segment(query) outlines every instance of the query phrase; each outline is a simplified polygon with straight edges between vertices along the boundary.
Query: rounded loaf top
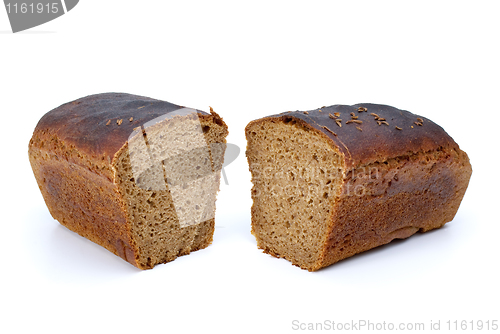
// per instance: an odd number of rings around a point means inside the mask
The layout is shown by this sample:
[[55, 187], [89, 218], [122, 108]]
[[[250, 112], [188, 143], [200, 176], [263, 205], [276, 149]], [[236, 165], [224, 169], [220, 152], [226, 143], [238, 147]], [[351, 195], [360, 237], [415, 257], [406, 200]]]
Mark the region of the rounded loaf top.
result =
[[335, 144], [344, 155], [347, 167], [354, 167], [375, 162], [382, 162], [395, 157], [409, 155], [416, 153], [449, 148], [459, 150], [458, 146], [442, 127], [424, 117], [386, 105], [362, 103], [353, 105], [334, 105], [307, 111], [286, 112], [264, 118], [278, 118], [282, 121], [287, 122], [297, 118], [302, 125], [316, 129], [327, 135]]
[[134, 129], [149, 121], [183, 107], [168, 102], [141, 96], [123, 93], [104, 93], [84, 97], [64, 104], [46, 113], [40, 120], [35, 129], [35, 133], [55, 135], [61, 140], [76, 147], [81, 151], [92, 156], [107, 156], [112, 160], [114, 156], [127, 141]]

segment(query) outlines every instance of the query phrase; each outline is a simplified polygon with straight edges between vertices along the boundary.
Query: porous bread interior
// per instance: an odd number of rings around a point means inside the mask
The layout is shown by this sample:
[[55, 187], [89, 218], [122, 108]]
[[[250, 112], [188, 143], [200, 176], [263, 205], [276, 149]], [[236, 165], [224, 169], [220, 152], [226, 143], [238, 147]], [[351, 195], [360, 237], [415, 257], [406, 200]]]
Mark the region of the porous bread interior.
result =
[[324, 135], [302, 125], [293, 120], [284, 120], [270, 119], [264, 121], [254, 122], [247, 130], [247, 156], [253, 181], [252, 196], [253, 200], [252, 213], [252, 232], [257, 239], [258, 247], [275, 256], [285, 258], [304, 269], [314, 268], [320, 260], [328, 228], [331, 222], [332, 208], [340, 193], [344, 170], [344, 157], [322, 137]]
[[[132, 238], [138, 251], [136, 257], [137, 265], [143, 269], [151, 268], [157, 264], [172, 261], [177, 257], [208, 246], [212, 241], [214, 227], [215, 201], [219, 186], [220, 174], [225, 146], [225, 138], [227, 131], [222, 125], [217, 123], [212, 116], [199, 117], [176, 117], [163, 125], [146, 129], [144, 137], [154, 161], [163, 161], [163, 164], [155, 165], [145, 169], [136, 180], [130, 157], [139, 152], [133, 152], [137, 147], [128, 147], [122, 150], [115, 163], [116, 175], [120, 193], [126, 204]], [[199, 218], [184, 226], [180, 225], [178, 213], [179, 209], [187, 211], [187, 216]], [[199, 140], [200, 136], [189, 135], [201, 124], [202, 138], [207, 142], [193, 145], [192, 140]], [[218, 150], [206, 151], [207, 146], [214, 148], [213, 143], [221, 143], [214, 147]], [[174, 203], [171, 195], [178, 196], [179, 202]], [[168, 171], [168, 166], [176, 167]], [[177, 190], [171, 191], [175, 185]], [[184, 152], [180, 147], [185, 147]]]

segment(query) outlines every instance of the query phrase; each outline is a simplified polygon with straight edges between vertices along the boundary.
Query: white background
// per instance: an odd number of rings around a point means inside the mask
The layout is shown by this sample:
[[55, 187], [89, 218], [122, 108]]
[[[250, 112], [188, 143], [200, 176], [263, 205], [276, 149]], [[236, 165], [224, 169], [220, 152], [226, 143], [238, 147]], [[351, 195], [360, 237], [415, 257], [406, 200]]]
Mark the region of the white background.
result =
[[[275, 1], [231, 2], [82, 0], [72, 11], [52, 22], [12, 35], [5, 10], [0, 7], [0, 75], [2, 178], [1, 220], [0, 327], [1, 333], [292, 333], [294, 319], [302, 323], [359, 321], [402, 323], [423, 322], [429, 332], [431, 322], [441, 321], [441, 332], [446, 330], [448, 320], [499, 320], [499, 264], [498, 171], [499, 59], [499, 7], [497, 1], [350, 1]], [[252, 119], [288, 110], [310, 109], [333, 104], [351, 104], [365, 102], [389, 104], [428, 117], [445, 128], [472, 160], [473, 174], [467, 193], [454, 220], [441, 229], [383, 246], [314, 273], [305, 271], [260, 252], [250, 231], [250, 176], [244, 154], [244, 126]], [[212, 246], [148, 271], [140, 271], [104, 249], [62, 227], [49, 214], [29, 166], [27, 150], [32, 131], [43, 114], [63, 103], [94, 93], [124, 92], [143, 95], [203, 110], [213, 107], [225, 120], [230, 130], [228, 141], [242, 147], [242, 154], [226, 169], [229, 185], [222, 184], [217, 203], [216, 230]]]

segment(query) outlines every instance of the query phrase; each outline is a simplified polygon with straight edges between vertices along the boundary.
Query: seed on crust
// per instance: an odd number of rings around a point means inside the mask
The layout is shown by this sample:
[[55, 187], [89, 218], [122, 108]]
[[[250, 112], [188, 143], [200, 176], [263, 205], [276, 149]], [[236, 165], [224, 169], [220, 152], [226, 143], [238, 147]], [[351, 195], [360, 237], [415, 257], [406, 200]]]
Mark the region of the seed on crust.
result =
[[335, 136], [337, 136], [337, 134], [331, 130], [326, 126], [323, 126], [323, 128]]

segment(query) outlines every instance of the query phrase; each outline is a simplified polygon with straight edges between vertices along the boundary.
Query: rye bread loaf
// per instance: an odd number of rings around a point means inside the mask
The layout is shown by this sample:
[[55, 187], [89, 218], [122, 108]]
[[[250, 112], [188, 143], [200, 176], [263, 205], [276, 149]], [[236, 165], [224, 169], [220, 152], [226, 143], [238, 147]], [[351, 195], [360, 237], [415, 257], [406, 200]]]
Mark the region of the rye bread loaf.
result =
[[307, 111], [288, 112], [252, 121], [246, 127], [247, 149], [246, 153], [252, 178], [252, 232], [256, 238], [258, 247], [273, 256], [285, 258], [301, 268], [314, 271], [356, 254], [387, 243], [396, 238], [407, 238], [418, 231], [423, 232], [441, 227], [454, 218], [467, 187], [472, 171], [468, 156], [442, 128], [425, 117], [384, 105], [370, 104], [338, 105]]
[[177, 257], [206, 247], [213, 241], [215, 202], [218, 189], [227, 133], [227, 127], [220, 116], [211, 110], [210, 114], [150, 98], [126, 94], [108, 93], [89, 96], [62, 105], [44, 115], [37, 125], [29, 144], [29, 158], [37, 182], [49, 211], [55, 219], [71, 230], [104, 247], [140, 269], [149, 269], [160, 263], [171, 261]]

